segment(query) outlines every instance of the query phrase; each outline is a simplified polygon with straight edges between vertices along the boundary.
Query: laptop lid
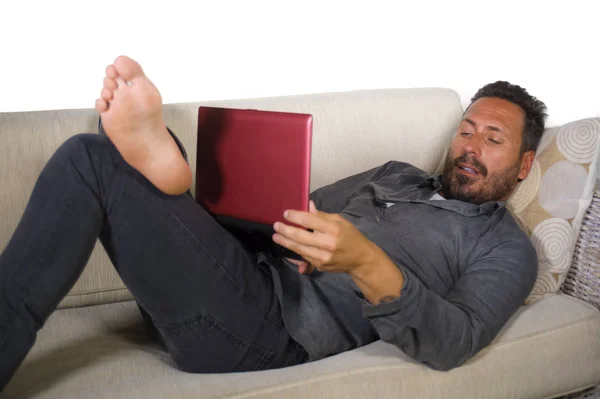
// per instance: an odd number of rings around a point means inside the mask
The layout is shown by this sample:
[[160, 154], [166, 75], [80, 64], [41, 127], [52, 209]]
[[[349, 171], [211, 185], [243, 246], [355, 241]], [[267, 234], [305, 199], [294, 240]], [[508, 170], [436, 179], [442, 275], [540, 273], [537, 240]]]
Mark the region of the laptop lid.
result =
[[277, 221], [284, 221], [283, 212], [288, 209], [308, 210], [310, 178], [312, 127], [312, 116], [307, 114], [212, 107], [202, 107], [198, 111], [198, 133], [196, 179], [196, 201], [225, 224], [236, 224], [246, 229], [259, 229], [263, 225], [265, 234], [271, 232], [273, 223]]

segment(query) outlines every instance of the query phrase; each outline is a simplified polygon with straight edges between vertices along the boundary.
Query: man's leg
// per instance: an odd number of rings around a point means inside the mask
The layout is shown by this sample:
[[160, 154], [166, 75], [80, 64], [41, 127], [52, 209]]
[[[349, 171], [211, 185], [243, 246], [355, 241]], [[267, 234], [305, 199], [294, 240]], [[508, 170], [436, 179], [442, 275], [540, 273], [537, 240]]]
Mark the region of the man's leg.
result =
[[171, 196], [164, 194], [124, 161], [108, 138], [97, 135], [79, 135], [71, 138], [58, 149], [41, 173], [21, 221], [0, 258], [0, 387], [4, 384], [33, 344], [36, 333], [80, 275], [99, 236], [121, 277], [162, 334], [167, 348], [182, 369], [195, 372], [224, 372], [279, 367], [304, 361], [304, 352], [290, 338], [283, 325], [279, 306], [268, 270], [258, 268], [252, 256], [188, 195]]
[[306, 353], [289, 336], [283, 325], [279, 306], [268, 269], [258, 269], [254, 258], [203, 209], [188, 195], [168, 195], [160, 191], [145, 177], [126, 162], [111, 141], [100, 135], [77, 135], [66, 141], [51, 158], [39, 177], [20, 223], [0, 258], [0, 389], [5, 385], [34, 342], [36, 333], [77, 279], [88, 260], [97, 238], [101, 241], [120, 275], [143, 309], [148, 312], [161, 334], [169, 351], [182, 369], [195, 372], [224, 372], [280, 367], [306, 361]]

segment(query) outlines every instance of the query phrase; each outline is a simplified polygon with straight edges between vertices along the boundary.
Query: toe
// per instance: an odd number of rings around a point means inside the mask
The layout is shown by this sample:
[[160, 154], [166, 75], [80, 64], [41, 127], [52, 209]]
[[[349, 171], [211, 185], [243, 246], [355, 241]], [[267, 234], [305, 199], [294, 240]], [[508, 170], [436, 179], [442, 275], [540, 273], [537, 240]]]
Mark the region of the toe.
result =
[[114, 80], [115, 79], [119, 76], [118, 75], [117, 71], [114, 66], [115, 65], [108, 65], [106, 69], [106, 76]]
[[95, 109], [100, 113], [102, 113], [108, 110], [108, 104], [104, 99], [100, 98], [98, 98], [95, 103]]
[[103, 83], [103, 87], [109, 90], [113, 91], [117, 89], [117, 84], [114, 79], [107, 77], [105, 77]]
[[105, 88], [103, 88], [101, 92], [101, 98], [104, 100], [108, 102], [112, 100], [113, 98], [113, 91]]
[[144, 75], [141, 66], [135, 61], [128, 57], [124, 56], [119, 56], [113, 64], [117, 74], [122, 77], [126, 82], [136, 77]]

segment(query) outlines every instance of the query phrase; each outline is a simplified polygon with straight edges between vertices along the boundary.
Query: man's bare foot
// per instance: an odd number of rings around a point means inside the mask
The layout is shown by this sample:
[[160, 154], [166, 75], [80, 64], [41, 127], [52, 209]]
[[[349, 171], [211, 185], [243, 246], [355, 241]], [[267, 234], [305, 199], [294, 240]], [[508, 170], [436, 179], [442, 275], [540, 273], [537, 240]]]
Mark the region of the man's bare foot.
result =
[[159, 189], [167, 194], [176, 195], [185, 192], [191, 185], [192, 173], [175, 142], [167, 130], [164, 122], [162, 110], [162, 99], [158, 90], [146, 76], [138, 63], [128, 57], [120, 56], [113, 63], [107, 67], [101, 97], [96, 100], [96, 110], [100, 113], [102, 124], [107, 135], [116, 147], [127, 163], [136, 169]]

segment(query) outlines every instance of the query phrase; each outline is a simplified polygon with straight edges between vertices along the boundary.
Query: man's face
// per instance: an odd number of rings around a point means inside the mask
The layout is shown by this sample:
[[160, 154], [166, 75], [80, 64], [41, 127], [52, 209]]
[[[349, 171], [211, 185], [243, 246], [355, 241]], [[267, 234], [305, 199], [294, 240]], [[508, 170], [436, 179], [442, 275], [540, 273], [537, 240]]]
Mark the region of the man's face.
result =
[[463, 117], [449, 151], [443, 174], [443, 185], [442, 192], [447, 199], [456, 199], [477, 204], [492, 201], [506, 201], [519, 181], [526, 178], [534, 158], [534, 151], [528, 151], [521, 156], [520, 150], [524, 125], [524, 111], [517, 105], [503, 99], [492, 97], [485, 97], [479, 99], [472, 104]]

